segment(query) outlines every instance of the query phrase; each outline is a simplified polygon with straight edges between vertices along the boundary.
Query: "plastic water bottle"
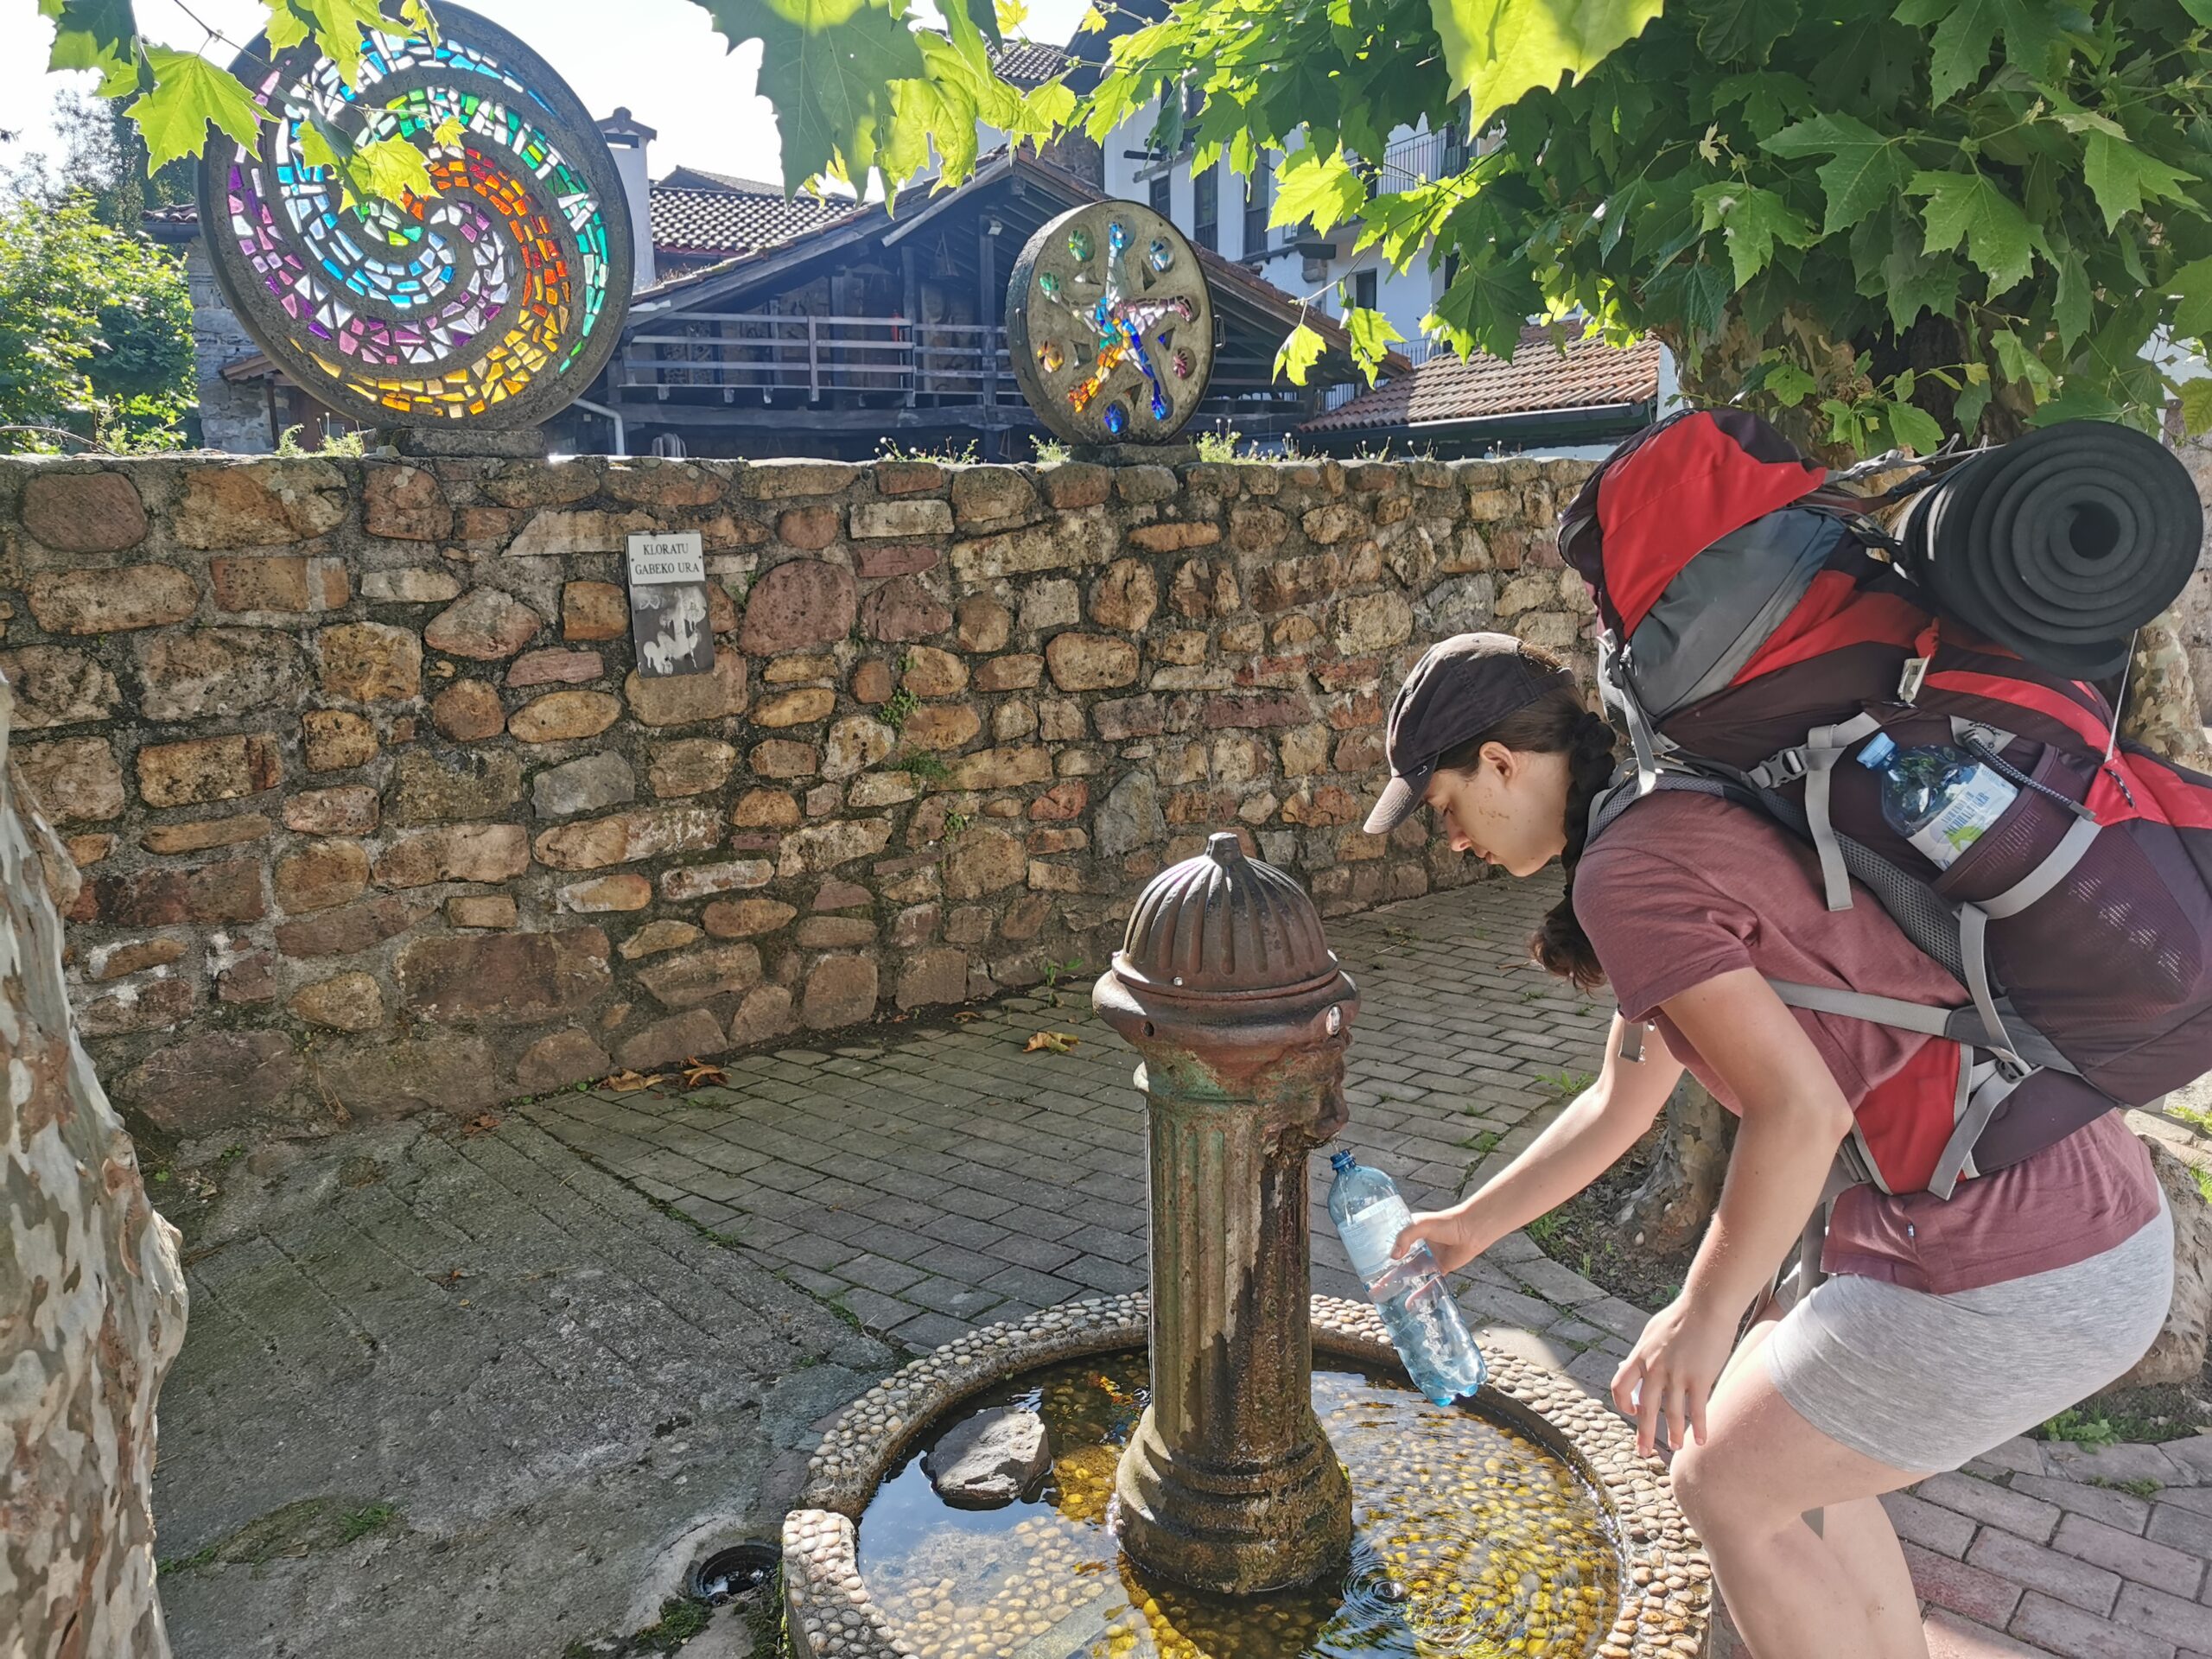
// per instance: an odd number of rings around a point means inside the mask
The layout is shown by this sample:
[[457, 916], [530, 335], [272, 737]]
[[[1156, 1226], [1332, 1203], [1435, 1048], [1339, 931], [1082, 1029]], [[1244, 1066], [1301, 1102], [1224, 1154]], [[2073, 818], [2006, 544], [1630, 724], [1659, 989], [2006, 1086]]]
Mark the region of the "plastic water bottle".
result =
[[1410, 1219], [1410, 1211], [1387, 1173], [1357, 1163], [1350, 1151], [1334, 1153], [1329, 1210], [1352, 1266], [1375, 1300], [1382, 1319], [1414, 1384], [1434, 1403], [1446, 1406], [1479, 1389], [1487, 1370], [1427, 1244], [1419, 1245], [1402, 1262], [1394, 1263], [1390, 1251]]
[[1878, 734], [1859, 751], [1859, 762], [1881, 777], [1881, 806], [1886, 823], [1940, 869], [1947, 868], [1999, 819], [2017, 798], [2017, 789], [1993, 769], [1961, 750], [1942, 744], [1900, 750], [1885, 734]]

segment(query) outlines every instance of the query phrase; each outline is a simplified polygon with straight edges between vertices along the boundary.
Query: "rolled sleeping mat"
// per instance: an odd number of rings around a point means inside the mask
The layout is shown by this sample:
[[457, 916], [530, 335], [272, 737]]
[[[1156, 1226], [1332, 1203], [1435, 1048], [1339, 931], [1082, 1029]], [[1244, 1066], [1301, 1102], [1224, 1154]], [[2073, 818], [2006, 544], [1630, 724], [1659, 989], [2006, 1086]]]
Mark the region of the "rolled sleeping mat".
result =
[[1912, 571], [1940, 613], [1977, 630], [2027, 659], [2079, 679], [2105, 679], [2122, 671], [2134, 632], [2172, 605], [2195, 569], [2202, 540], [2202, 511], [2191, 477], [2179, 460], [2157, 441], [2132, 429], [2101, 421], [2074, 421], [2044, 428], [1963, 462], [1910, 504], [1898, 531]]

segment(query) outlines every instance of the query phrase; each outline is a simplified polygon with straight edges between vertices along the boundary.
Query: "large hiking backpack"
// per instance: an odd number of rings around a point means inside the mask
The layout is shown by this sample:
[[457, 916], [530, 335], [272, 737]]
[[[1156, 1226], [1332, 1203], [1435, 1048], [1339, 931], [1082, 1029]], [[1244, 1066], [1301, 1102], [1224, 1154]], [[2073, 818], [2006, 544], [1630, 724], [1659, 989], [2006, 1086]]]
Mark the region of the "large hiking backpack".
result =
[[[1675, 416], [1615, 450], [1564, 513], [1560, 550], [1591, 588], [1602, 619], [1600, 686], [1630, 731], [1634, 768], [1592, 809], [1592, 840], [1653, 790], [1691, 789], [1755, 805], [1813, 843], [1830, 909], [1850, 907], [1853, 878], [1872, 891], [1906, 933], [1967, 988], [1971, 1004], [1947, 1011], [1834, 988], [1777, 985], [1790, 1004], [1922, 1030], [1938, 1040], [1858, 1109], [1858, 1173], [1888, 1190], [1950, 1192], [1960, 1178], [2026, 1155], [2113, 1104], [2145, 1104], [2212, 1069], [2212, 779], [2115, 738], [2113, 709], [2097, 685], [2028, 660], [1939, 611], [1861, 497], [1828, 486], [1827, 475], [1753, 416], [1724, 410]], [[2014, 805], [1947, 869], [1939, 871], [1883, 820], [1876, 774], [1847, 762], [1878, 730], [1904, 747], [1941, 741], [1969, 749], [2018, 788]], [[2054, 1071], [2086, 1082], [2018, 1096], [2028, 1080]], [[2022, 1103], [2057, 1095], [2074, 1103], [2052, 1118]]]

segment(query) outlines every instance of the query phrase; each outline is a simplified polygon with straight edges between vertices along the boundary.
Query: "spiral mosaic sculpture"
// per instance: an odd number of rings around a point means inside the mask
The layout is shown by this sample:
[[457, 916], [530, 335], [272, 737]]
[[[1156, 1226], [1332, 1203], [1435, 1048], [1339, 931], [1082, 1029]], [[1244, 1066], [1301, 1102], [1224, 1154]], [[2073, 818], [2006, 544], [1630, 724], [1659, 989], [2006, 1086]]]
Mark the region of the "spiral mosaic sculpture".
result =
[[1008, 346], [1017, 384], [1046, 427], [1069, 442], [1101, 444], [1170, 441], [1196, 411], [1212, 372], [1214, 345], [1210, 291], [1197, 253], [1172, 223], [1142, 203], [1113, 200], [1073, 209], [1043, 226], [1024, 248], [1011, 274], [1007, 294]]
[[[311, 41], [279, 52], [264, 37], [249, 45], [232, 67], [266, 111], [257, 155], [225, 140], [209, 147], [199, 179], [201, 226], [219, 283], [249, 334], [283, 372], [340, 415], [382, 426], [460, 423], [507, 429], [537, 425], [588, 390], [617, 342], [631, 291], [632, 242], [626, 198], [611, 155], [582, 105], [546, 63], [513, 36], [461, 7], [439, 3], [436, 41], [395, 34], [368, 34], [354, 86]], [[302, 139], [316, 118], [361, 144], [395, 137], [423, 149], [435, 195], [346, 204], [339, 174], [307, 162]]]

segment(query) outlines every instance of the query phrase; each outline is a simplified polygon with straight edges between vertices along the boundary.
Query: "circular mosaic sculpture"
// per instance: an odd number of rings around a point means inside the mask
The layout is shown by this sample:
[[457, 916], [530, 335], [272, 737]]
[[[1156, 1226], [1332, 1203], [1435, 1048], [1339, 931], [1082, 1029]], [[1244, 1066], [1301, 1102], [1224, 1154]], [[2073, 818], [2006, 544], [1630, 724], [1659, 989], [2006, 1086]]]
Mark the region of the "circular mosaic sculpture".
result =
[[[212, 145], [200, 164], [200, 226], [219, 283], [251, 336], [288, 376], [340, 415], [387, 426], [454, 422], [509, 429], [538, 424], [587, 391], [617, 342], [631, 289], [633, 246], [626, 203], [612, 156], [581, 102], [545, 62], [513, 36], [458, 5], [437, 5], [438, 41], [369, 34], [353, 88], [311, 41], [279, 52], [264, 37], [248, 45], [232, 67], [266, 111], [257, 156], [226, 141]], [[346, 204], [339, 174], [306, 161], [302, 139], [316, 118], [361, 144], [394, 137], [423, 149], [435, 195]]]
[[1007, 303], [1008, 342], [1015, 378], [1046, 428], [1071, 442], [1105, 444], [1168, 441], [1184, 426], [1204, 397], [1213, 365], [1213, 322], [1208, 286], [1196, 251], [1172, 224], [1144, 204], [1114, 200], [1078, 207], [1048, 222], [1029, 241], [1012, 270]]

